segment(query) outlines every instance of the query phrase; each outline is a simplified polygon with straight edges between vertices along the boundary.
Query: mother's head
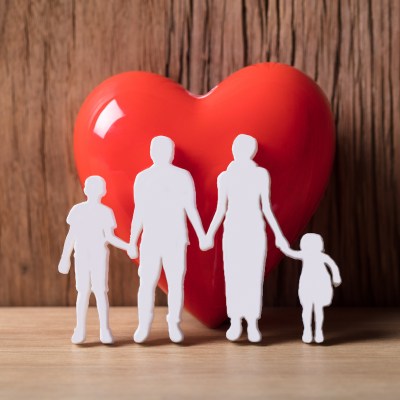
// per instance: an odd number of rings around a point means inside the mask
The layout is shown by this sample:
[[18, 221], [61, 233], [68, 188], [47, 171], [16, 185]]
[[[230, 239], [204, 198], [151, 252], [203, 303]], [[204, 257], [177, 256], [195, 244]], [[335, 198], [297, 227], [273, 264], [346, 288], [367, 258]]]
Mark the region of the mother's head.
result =
[[254, 137], [244, 134], [239, 134], [235, 139], [232, 146], [232, 151], [235, 161], [244, 161], [253, 159], [257, 151], [258, 146], [257, 141]]

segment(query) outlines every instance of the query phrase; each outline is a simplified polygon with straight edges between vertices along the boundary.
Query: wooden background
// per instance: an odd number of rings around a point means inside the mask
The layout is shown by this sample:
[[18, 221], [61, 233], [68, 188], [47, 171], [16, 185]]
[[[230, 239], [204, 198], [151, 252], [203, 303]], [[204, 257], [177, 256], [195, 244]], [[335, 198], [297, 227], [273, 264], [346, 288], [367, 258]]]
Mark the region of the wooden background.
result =
[[[84, 99], [93, 88], [108, 76], [127, 70], [145, 70], [169, 76], [194, 93], [204, 93], [229, 74], [246, 65], [262, 61], [278, 61], [298, 67], [318, 82], [330, 99], [337, 126], [337, 151], [333, 174], [325, 198], [308, 228], [325, 236], [326, 248], [340, 265], [345, 284], [336, 292], [335, 303], [339, 305], [400, 305], [400, 202], [399, 1], [357, 0], [253, 0], [85, 1], [0, 0], [0, 305], [65, 305], [75, 303], [74, 276], [65, 277], [57, 274], [57, 265], [66, 231], [65, 217], [70, 207], [83, 198], [74, 167], [72, 136], [74, 119]], [[111, 251], [110, 300], [113, 305], [129, 305], [136, 303], [137, 273], [126, 255], [119, 251]], [[269, 305], [292, 305], [297, 303], [298, 264], [285, 262], [266, 280], [265, 303]], [[157, 304], [165, 304], [165, 296], [158, 292]]]

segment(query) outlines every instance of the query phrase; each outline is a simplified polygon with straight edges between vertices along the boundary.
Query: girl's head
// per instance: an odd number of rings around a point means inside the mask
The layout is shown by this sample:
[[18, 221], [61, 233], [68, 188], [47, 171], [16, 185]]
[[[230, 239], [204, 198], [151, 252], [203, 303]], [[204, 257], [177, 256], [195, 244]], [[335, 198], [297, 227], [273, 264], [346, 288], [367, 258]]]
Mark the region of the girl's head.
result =
[[324, 243], [322, 238], [319, 234], [311, 233], [307, 233], [301, 238], [300, 245], [301, 250], [303, 250], [309, 252], [313, 251], [314, 252], [322, 252], [324, 249]]

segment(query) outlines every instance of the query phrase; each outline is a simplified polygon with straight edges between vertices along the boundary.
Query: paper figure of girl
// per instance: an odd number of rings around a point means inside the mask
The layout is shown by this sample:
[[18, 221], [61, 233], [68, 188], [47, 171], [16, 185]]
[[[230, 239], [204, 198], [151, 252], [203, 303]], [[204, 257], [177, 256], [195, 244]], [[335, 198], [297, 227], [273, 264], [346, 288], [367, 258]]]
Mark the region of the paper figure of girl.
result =
[[70, 257], [73, 250], [74, 250], [77, 297], [76, 306], [76, 314], [77, 324], [71, 339], [72, 343], [77, 344], [83, 343], [86, 338], [86, 320], [91, 290], [95, 294], [100, 324], [100, 339], [103, 344], [113, 344], [113, 337], [109, 325], [108, 278], [108, 268], [109, 256], [108, 243], [126, 251], [128, 250], [128, 244], [114, 235], [116, 223], [112, 209], [101, 203], [101, 199], [106, 193], [106, 185], [104, 179], [99, 176], [89, 176], [85, 182], [84, 192], [87, 197], [87, 201], [74, 205], [67, 216], [67, 222], [70, 226], [65, 242], [63, 251], [58, 268], [60, 273], [67, 274], [70, 269]]
[[[324, 341], [323, 328], [324, 312], [323, 308], [331, 304], [333, 296], [332, 282], [335, 287], [341, 285], [341, 278], [339, 270], [336, 264], [331, 257], [324, 253], [324, 244], [321, 236], [313, 233], [308, 233], [303, 236], [300, 242], [300, 251], [291, 250], [289, 247], [281, 249], [285, 254], [294, 259], [302, 260], [303, 265], [299, 283], [299, 288], [298, 292], [301, 305], [303, 309], [302, 316], [304, 328], [302, 339], [304, 343], [311, 343], [313, 339], [312, 330], [312, 315], [314, 311], [315, 327], [315, 334], [314, 339], [316, 343], [321, 343]], [[329, 268], [331, 275], [329, 273], [327, 268]]]
[[225, 171], [220, 174], [217, 181], [218, 191], [218, 202], [216, 212], [207, 233], [207, 246], [212, 247], [214, 235], [225, 218], [222, 244], [226, 292], [227, 312], [231, 324], [226, 334], [227, 339], [234, 341], [240, 338], [242, 331], [242, 318], [246, 319], [248, 338], [250, 342], [260, 342], [262, 337], [258, 327], [258, 321], [261, 315], [264, 276], [267, 251], [267, 240], [265, 226], [265, 218], [273, 230], [276, 240], [276, 245], [281, 248], [289, 246], [272, 211], [270, 199], [270, 177], [267, 170], [258, 166], [253, 160], [257, 150], [257, 140], [249, 135], [240, 134], [233, 142], [232, 149], [234, 160]]

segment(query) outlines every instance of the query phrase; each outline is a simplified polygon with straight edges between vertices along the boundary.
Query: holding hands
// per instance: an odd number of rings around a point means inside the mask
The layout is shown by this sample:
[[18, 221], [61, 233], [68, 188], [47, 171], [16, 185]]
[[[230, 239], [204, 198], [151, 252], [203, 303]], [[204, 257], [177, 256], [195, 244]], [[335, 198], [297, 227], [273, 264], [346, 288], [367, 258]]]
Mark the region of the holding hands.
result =
[[130, 242], [127, 248], [127, 252], [128, 256], [132, 259], [134, 259], [138, 258], [138, 248], [136, 243], [132, 242]]
[[280, 236], [280, 235], [276, 237], [276, 243], [275, 241], [276, 247], [277, 247], [284, 253], [286, 254], [288, 250], [290, 250], [289, 242], [287, 240], [284, 236]]
[[210, 230], [207, 234], [200, 238], [199, 239], [200, 248], [202, 251], [206, 251], [209, 250], [214, 247], [214, 234], [213, 236], [210, 232]]

